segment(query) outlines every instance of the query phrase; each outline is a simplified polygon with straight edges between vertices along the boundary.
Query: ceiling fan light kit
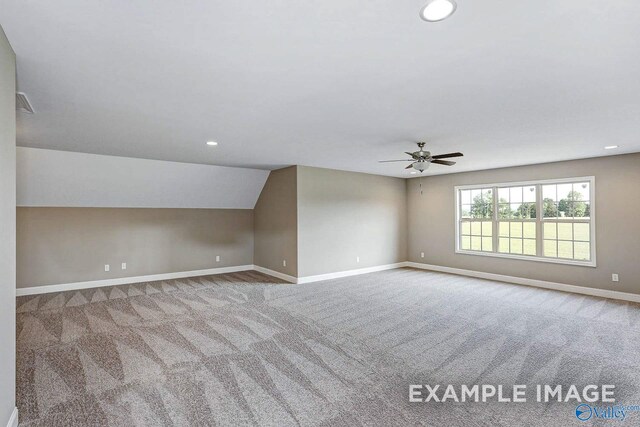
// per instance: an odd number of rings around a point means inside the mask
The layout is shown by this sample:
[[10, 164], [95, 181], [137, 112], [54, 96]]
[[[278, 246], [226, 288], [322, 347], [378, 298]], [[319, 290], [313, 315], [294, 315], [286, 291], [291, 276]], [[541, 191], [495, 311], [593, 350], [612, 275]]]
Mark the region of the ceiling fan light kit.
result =
[[449, 166], [453, 166], [456, 162], [444, 160], [441, 159], [456, 157], [461, 157], [464, 155], [459, 152], [450, 153], [432, 156], [429, 151], [424, 150], [425, 142], [417, 142], [419, 150], [414, 152], [404, 152], [412, 158], [401, 160], [389, 160], [379, 161], [380, 163], [393, 162], [401, 162], [408, 161], [413, 162], [404, 169], [415, 169], [421, 173], [428, 169], [431, 163]]
[[429, 168], [429, 162], [424, 161], [420, 161], [418, 162], [414, 162], [412, 165], [413, 168], [420, 172], [423, 172]]

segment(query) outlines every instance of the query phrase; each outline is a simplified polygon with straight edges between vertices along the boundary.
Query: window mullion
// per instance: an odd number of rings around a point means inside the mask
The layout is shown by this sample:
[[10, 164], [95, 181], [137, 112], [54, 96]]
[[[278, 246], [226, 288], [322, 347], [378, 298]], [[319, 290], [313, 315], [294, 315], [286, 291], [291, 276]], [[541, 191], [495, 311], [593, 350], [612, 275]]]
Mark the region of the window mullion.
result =
[[543, 227], [544, 205], [544, 199], [542, 193], [542, 184], [536, 184], [536, 206], [537, 204], [536, 213], [536, 256], [542, 257], [544, 244], [543, 239]]
[[462, 198], [461, 196], [462, 190], [458, 190], [456, 193], [457, 206], [456, 221], [456, 250], [462, 249]]
[[498, 187], [492, 187], [493, 197], [493, 204], [492, 227], [492, 239], [493, 243], [492, 252], [498, 252], [498, 209], [499, 205], [498, 194]]

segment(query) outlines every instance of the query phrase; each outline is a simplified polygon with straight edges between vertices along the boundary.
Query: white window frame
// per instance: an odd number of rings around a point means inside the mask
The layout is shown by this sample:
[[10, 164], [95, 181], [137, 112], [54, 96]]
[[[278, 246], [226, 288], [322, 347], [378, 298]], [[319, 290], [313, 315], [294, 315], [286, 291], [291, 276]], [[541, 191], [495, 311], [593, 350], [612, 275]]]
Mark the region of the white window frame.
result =
[[[541, 180], [464, 185], [454, 186], [455, 220], [455, 253], [468, 255], [483, 256], [530, 261], [591, 267], [596, 267], [596, 214], [595, 191], [595, 176], [577, 177]], [[590, 260], [586, 261], [545, 257], [541, 255], [526, 255], [502, 253], [497, 252], [497, 239], [498, 229], [497, 225], [500, 221], [498, 217], [498, 210], [496, 206], [498, 199], [497, 189], [503, 187], [530, 186], [536, 186], [537, 190], [536, 205], [536, 240], [538, 248], [543, 244], [543, 223], [548, 222], [559, 222], [556, 218], [545, 220], [540, 206], [542, 198], [542, 186], [552, 184], [576, 183], [574, 182], [589, 182], [590, 186], [589, 202], [590, 206]], [[466, 250], [460, 249], [460, 241], [461, 208], [460, 191], [464, 190], [483, 189], [492, 188], [494, 193], [494, 206], [492, 218], [488, 219], [494, 224], [493, 236], [494, 240], [493, 252]], [[539, 248], [537, 253], [542, 254]]]

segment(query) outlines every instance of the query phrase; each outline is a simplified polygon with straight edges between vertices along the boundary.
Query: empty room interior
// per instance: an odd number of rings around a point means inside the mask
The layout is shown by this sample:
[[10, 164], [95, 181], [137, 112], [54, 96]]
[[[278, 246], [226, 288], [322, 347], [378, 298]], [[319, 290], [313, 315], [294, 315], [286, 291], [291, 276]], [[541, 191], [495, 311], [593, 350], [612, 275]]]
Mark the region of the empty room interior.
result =
[[583, 0], [550, 1], [448, 0], [384, 1], [156, 1], [0, 0], [0, 427], [133, 426], [519, 426], [640, 425], [640, 2]]

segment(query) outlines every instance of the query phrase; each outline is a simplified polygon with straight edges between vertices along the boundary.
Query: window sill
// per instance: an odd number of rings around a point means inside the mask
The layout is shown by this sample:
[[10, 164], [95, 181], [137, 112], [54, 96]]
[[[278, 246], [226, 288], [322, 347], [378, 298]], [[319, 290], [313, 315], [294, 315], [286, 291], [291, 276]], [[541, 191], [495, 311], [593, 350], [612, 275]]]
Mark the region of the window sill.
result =
[[535, 256], [519, 255], [489, 252], [485, 252], [462, 250], [456, 249], [454, 253], [459, 254], [492, 257], [498, 258], [520, 260], [549, 263], [596, 268], [596, 260], [588, 261], [580, 261], [565, 259], [551, 258], [547, 258]]

